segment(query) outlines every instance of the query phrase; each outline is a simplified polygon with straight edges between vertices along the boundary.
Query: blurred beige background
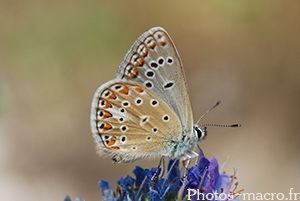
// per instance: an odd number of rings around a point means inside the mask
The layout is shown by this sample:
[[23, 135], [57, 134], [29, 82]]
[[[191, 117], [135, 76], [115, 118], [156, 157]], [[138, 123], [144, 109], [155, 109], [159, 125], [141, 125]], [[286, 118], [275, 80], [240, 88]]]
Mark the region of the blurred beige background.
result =
[[140, 165], [144, 168], [150, 168], [158, 165], [158, 160], [145, 160], [130, 164], [112, 165], [110, 158], [98, 157], [94, 150], [94, 144], [89, 125], [90, 106], [93, 95], [98, 86], [115, 77], [118, 65], [131, 45], [138, 36], [153, 26], [162, 26], [168, 31], [176, 45], [184, 64], [193, 106], [195, 121], [220, 98], [223, 103], [203, 119], [201, 123], [218, 123], [222, 124], [239, 123], [243, 125], [240, 129], [209, 127], [207, 139], [200, 145], [208, 157], [215, 156], [221, 164], [226, 156], [231, 155], [224, 168], [228, 174], [232, 172], [232, 167], [238, 167], [239, 189], [245, 188], [245, 192], [262, 193], [268, 192], [288, 194], [291, 187], [296, 192], [300, 192], [300, 159], [299, 154], [300, 104], [300, 16], [300, 1], [262, 0], [216, 0], [204, 1], [198, 0], [184, 1], [104, 1], [82, 0], [44, 1], [32, 0], [26, 1], [8, 0], [0, 2], [0, 183], [1, 200], [63, 200], [66, 195], [70, 195], [73, 200], [78, 197], [91, 201], [102, 200], [98, 182], [103, 177], [115, 186], [118, 178], [130, 174], [135, 165]]

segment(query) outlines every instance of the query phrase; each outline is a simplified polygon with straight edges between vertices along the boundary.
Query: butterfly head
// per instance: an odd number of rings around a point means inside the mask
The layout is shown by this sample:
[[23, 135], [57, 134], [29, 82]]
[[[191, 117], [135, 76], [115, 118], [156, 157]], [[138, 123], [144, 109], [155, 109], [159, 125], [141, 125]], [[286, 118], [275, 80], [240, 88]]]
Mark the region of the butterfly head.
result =
[[197, 137], [199, 142], [203, 140], [204, 140], [207, 135], [207, 127], [205, 126], [194, 125], [194, 132]]
[[220, 99], [215, 105], [204, 113], [198, 120], [194, 126], [194, 133], [197, 137], [198, 138], [198, 142], [202, 141], [203, 140], [204, 140], [207, 135], [207, 125], [210, 125], [208, 124], [202, 125], [198, 125], [198, 124], [204, 116], [210, 112], [212, 110], [219, 105], [220, 101]]

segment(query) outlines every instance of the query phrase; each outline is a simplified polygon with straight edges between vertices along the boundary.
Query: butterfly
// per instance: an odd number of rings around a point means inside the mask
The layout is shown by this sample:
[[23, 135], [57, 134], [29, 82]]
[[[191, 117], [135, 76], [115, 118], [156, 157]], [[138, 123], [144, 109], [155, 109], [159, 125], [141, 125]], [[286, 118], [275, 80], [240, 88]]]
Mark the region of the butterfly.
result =
[[192, 108], [186, 79], [182, 63], [179, 55], [175, 46], [167, 32], [162, 27], [154, 27], [141, 35], [133, 44], [125, 56], [118, 69], [115, 79], [109, 81], [100, 86], [96, 91], [92, 101], [90, 122], [93, 135], [97, 146], [97, 150], [100, 155], [106, 154], [110, 154], [114, 163], [129, 163], [140, 159], [149, 158], [154, 158], [163, 156], [168, 158], [184, 160], [192, 158], [198, 155], [194, 150], [199, 142], [205, 138], [207, 132], [205, 126], [194, 125], [193, 120]]

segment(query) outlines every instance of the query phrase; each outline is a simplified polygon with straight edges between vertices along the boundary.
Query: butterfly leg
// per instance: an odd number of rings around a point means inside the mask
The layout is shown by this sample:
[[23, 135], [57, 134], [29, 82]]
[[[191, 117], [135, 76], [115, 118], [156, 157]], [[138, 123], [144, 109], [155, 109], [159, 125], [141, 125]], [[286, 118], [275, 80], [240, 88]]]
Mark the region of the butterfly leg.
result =
[[188, 151], [184, 156], [183, 155], [181, 159], [183, 162], [184, 169], [183, 174], [183, 178], [187, 177], [186, 176], [186, 173], [190, 164], [192, 158], [197, 157], [198, 159], [198, 154], [196, 152], [192, 151]]
[[184, 169], [183, 174], [183, 179], [187, 178], [186, 177], [186, 174], [191, 161], [191, 159], [189, 156], [187, 159], [183, 161], [183, 165]]
[[163, 176], [165, 171], [165, 158], [163, 154], [160, 159], [159, 164], [156, 171], [153, 176], [152, 179], [153, 181], [157, 176], [158, 172], [162, 165], [162, 171], [161, 176]]

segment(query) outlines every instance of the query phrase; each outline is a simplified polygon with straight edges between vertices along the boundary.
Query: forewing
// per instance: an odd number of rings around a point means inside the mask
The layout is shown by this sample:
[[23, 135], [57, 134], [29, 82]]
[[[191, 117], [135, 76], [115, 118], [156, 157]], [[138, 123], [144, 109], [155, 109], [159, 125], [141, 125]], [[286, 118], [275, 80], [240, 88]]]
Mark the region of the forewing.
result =
[[184, 133], [188, 134], [192, 133], [193, 121], [192, 110], [185, 76], [182, 63], [174, 44], [170, 37], [164, 29], [159, 27], [155, 27], [144, 33], [136, 40], [126, 55], [118, 70], [117, 78], [124, 80], [131, 80], [140, 84], [155, 92], [174, 112], [178, 117], [184, 131]]

